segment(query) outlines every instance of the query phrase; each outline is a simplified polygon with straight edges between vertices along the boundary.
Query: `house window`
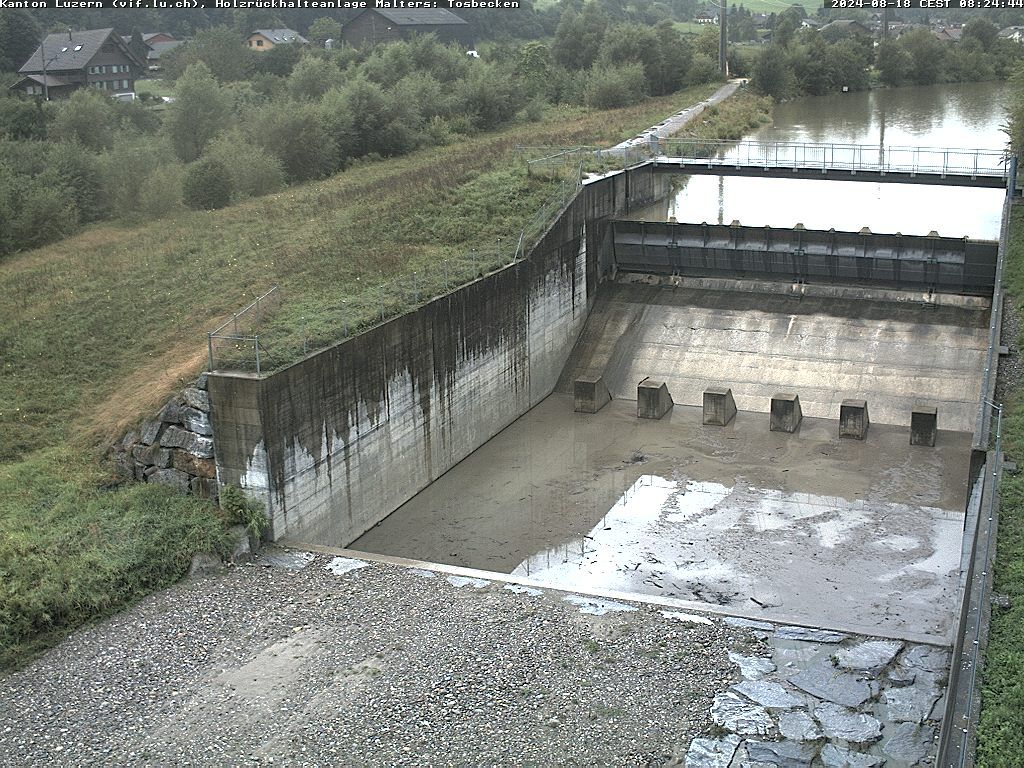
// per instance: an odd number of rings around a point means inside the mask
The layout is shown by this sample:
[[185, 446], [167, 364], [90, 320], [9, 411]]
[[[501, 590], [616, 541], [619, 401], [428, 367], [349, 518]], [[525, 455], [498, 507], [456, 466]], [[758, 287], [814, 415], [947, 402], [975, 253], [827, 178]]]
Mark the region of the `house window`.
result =
[[260, 39], [257, 39], [255, 42], [256, 46], [259, 47], [263, 47], [263, 43], [264, 41]]

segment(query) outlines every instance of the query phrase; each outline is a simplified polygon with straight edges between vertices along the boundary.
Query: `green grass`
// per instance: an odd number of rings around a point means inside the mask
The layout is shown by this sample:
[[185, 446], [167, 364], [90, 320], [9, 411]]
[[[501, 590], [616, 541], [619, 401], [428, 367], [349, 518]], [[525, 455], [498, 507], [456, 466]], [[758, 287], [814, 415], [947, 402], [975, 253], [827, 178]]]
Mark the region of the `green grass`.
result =
[[528, 177], [514, 146], [614, 144], [689, 104], [705, 99], [716, 86], [707, 85], [619, 110], [550, 109], [544, 120], [395, 159], [361, 164], [335, 177], [213, 212], [190, 212], [136, 226], [101, 225], [42, 249], [14, 255], [0, 262], [0, 665], [19, 659], [70, 629], [179, 578], [193, 552], [219, 547], [223, 521], [209, 505], [149, 485], [112, 490], [101, 458], [108, 444], [158, 407], [205, 366], [205, 333], [256, 295], [279, 283], [284, 299], [274, 320], [282, 348], [292, 347], [303, 326], [316, 344], [339, 337], [339, 322], [372, 323], [382, 279], [416, 280], [423, 298], [443, 282], [443, 274], [468, 279], [489, 266], [487, 250], [514, 237], [558, 182]]
[[0, 668], [11, 665], [60, 638], [68, 629], [112, 611], [152, 591], [172, 584], [187, 572], [192, 555], [199, 551], [225, 552], [225, 523], [208, 503], [176, 494], [163, 486], [137, 484], [115, 489], [106, 485], [104, 475], [94, 465], [58, 448], [36, 453], [30, 460], [0, 467]]
[[[1010, 596], [1011, 607], [1007, 609], [993, 607], [989, 643], [985, 655], [983, 679], [983, 700], [978, 734], [977, 765], [981, 768], [998, 768], [1021, 765], [1024, 754], [1024, 474], [1006, 474], [1001, 481], [996, 561], [994, 568], [994, 592]], [[1014, 206], [1011, 216], [1011, 229], [1003, 280], [1018, 312], [1024, 305], [1024, 207]], [[1003, 437], [1003, 450], [1010, 459], [1020, 462], [1024, 457], [1024, 410], [1021, 390], [1007, 392]], [[1016, 340], [1004, 339], [1020, 348], [1024, 341], [1024, 335]]]

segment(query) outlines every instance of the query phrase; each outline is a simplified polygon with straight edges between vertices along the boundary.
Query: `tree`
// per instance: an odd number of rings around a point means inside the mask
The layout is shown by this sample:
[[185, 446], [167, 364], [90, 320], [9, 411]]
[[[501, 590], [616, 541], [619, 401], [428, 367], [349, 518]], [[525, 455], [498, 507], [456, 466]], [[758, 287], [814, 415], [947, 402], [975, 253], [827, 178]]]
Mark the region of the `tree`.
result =
[[204, 158], [220, 162], [227, 169], [232, 181], [233, 200], [260, 196], [278, 191], [285, 185], [285, 175], [281, 162], [278, 158], [252, 142], [240, 129], [234, 128], [215, 137], [208, 146]]
[[292, 72], [302, 56], [302, 48], [298, 43], [276, 45], [268, 51], [260, 53], [252, 53], [253, 61], [253, 71], [260, 74], [268, 74], [280, 77], [288, 77]]
[[165, 117], [164, 128], [170, 138], [176, 154], [183, 162], [190, 162], [199, 158], [208, 141], [215, 135], [229, 126], [231, 105], [229, 97], [215, 81], [206, 65], [201, 62], [190, 66], [178, 81], [175, 101], [170, 105]]
[[999, 29], [997, 27], [982, 16], [973, 16], [964, 26], [962, 30], [962, 40], [965, 41], [972, 38], [978, 41], [985, 52], [991, 51], [997, 42]]
[[279, 160], [289, 181], [298, 182], [325, 177], [335, 170], [336, 150], [332, 137], [328, 133], [316, 107], [309, 104], [295, 104], [284, 110], [278, 105], [271, 104], [259, 111], [251, 121], [253, 141]]
[[231, 180], [228, 170], [221, 162], [211, 159], [203, 159], [189, 167], [183, 183], [183, 201], [189, 207], [196, 210], [210, 210], [222, 208], [230, 203], [232, 192]]
[[910, 57], [911, 63], [909, 71], [909, 78], [914, 84], [925, 85], [941, 82], [944, 78], [946, 54], [946, 47], [927, 28], [915, 28], [900, 38], [898, 42], [906, 50]]
[[645, 76], [642, 64], [633, 62], [623, 64], [597, 63], [588, 74], [584, 91], [584, 102], [589, 106], [601, 109], [607, 109], [621, 107], [638, 102], [645, 97]]
[[655, 93], [671, 93], [683, 85], [692, 62], [693, 52], [687, 41], [670, 20], [665, 20], [656, 24], [655, 31], [658, 41], [658, 71], [652, 83], [652, 87]]
[[13, 140], [40, 140], [46, 138], [50, 115], [43, 107], [43, 103], [37, 99], [11, 98], [0, 97], [0, 136]]
[[245, 46], [240, 36], [228, 26], [217, 26], [199, 32], [192, 41], [174, 49], [161, 57], [165, 78], [178, 79], [191, 65], [202, 62], [213, 76], [221, 83], [246, 79], [252, 70], [254, 54]]
[[310, 55], [302, 57], [288, 78], [287, 87], [289, 92], [296, 98], [303, 100], [319, 100], [340, 78], [341, 74], [334, 62]]
[[328, 39], [339, 41], [341, 34], [341, 24], [333, 19], [325, 17], [320, 17], [313, 21], [308, 28], [308, 33], [306, 37], [315, 45], [322, 48]]
[[863, 47], [854, 40], [849, 39], [826, 47], [823, 63], [823, 68], [827, 74], [829, 88], [835, 92], [847, 88], [852, 91], [859, 90], [867, 90], [869, 83], [867, 69], [869, 61], [865, 55]]
[[83, 88], [75, 91], [67, 101], [59, 106], [58, 111], [49, 131], [51, 137], [59, 141], [76, 141], [90, 150], [97, 151], [110, 148], [113, 144], [115, 133], [118, 126], [118, 115], [115, 102], [104, 93]]
[[908, 74], [912, 64], [911, 56], [897, 40], [887, 39], [880, 42], [877, 52], [876, 63], [880, 81], [885, 85], [892, 87], [903, 85], [907, 80]]
[[608, 25], [607, 16], [596, 3], [591, 2], [584, 6], [582, 12], [578, 13], [570, 6], [565, 10], [556, 31], [553, 52], [555, 61], [570, 69], [588, 69], [596, 59]]
[[1024, 66], [1020, 66], [1012, 75], [1009, 82], [1007, 102], [1007, 131], [1009, 135], [1011, 152], [1019, 158], [1024, 156]]
[[41, 38], [41, 28], [28, 13], [21, 9], [0, 9], [0, 72], [13, 72], [18, 70], [34, 52]]
[[475, 127], [480, 130], [490, 130], [509, 120], [524, 103], [522, 93], [515, 80], [495, 65], [480, 60], [474, 66], [467, 77], [455, 86], [455, 93], [461, 112], [470, 116]]
[[781, 100], [787, 97], [793, 89], [794, 75], [791, 65], [782, 46], [774, 43], [764, 50], [754, 66], [752, 82], [753, 87], [763, 94], [770, 96], [776, 100]]

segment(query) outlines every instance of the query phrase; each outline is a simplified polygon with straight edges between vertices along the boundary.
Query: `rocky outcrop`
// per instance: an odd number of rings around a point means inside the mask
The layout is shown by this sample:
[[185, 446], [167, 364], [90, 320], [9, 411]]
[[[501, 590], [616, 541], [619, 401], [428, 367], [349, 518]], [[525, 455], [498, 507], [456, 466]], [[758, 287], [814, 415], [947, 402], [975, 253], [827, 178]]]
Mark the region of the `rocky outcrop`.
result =
[[165, 484], [185, 494], [216, 500], [218, 494], [208, 391], [206, 373], [165, 404], [154, 419], [145, 421], [138, 430], [129, 433], [113, 447], [113, 461], [117, 473], [122, 479]]

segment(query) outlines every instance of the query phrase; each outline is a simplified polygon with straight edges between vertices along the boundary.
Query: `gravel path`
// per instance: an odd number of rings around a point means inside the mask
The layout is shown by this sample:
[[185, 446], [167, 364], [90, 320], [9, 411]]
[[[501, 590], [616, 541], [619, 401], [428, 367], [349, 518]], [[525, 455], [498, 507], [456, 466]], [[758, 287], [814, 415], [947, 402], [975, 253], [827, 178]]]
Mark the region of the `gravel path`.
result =
[[746, 81], [745, 79], [734, 79], [722, 86], [706, 100], [687, 107], [646, 130], [608, 150], [604, 150], [604, 154], [611, 154], [625, 151], [632, 148], [646, 148], [654, 138], [669, 138], [673, 136], [710, 106], [717, 104], [734, 94]]
[[727, 626], [716, 618], [701, 624], [642, 605], [602, 604], [589, 598], [570, 603], [563, 592], [533, 590], [374, 563], [345, 572], [351, 562], [316, 554], [304, 568], [271, 567], [273, 551], [255, 564], [165, 590], [99, 625], [78, 632], [26, 668], [0, 678], [0, 765], [174, 764], [401, 765], [662, 765], [682, 758], [691, 739], [709, 730], [711, 700], [737, 678], [725, 652], [749, 641], [747, 630]]

